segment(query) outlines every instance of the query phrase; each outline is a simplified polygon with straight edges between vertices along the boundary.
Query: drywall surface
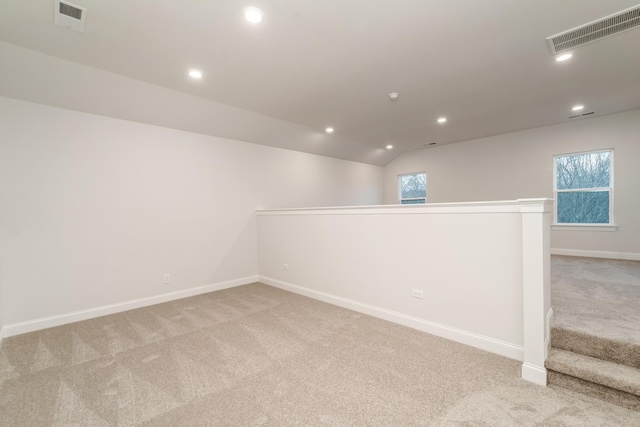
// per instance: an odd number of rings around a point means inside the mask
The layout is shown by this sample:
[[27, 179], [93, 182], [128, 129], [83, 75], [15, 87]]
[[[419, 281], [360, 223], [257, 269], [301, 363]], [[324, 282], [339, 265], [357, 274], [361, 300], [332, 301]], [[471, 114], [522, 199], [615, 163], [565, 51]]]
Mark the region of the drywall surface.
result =
[[425, 149], [403, 154], [385, 167], [385, 204], [397, 204], [397, 178], [399, 174], [422, 171], [427, 172], [428, 202], [448, 202], [490, 200], [506, 200], [520, 198], [553, 197], [553, 155], [612, 148], [614, 152], [614, 221], [618, 227], [615, 232], [593, 231], [552, 231], [551, 248], [619, 253], [640, 254], [640, 168], [637, 163], [640, 158], [640, 109], [628, 112], [582, 120], [575, 122], [523, 131]]
[[[506, 204], [497, 206], [427, 207], [407, 206], [400, 207], [315, 210], [269, 211], [258, 212], [259, 258], [260, 281], [381, 317], [515, 358], [522, 358], [523, 334], [523, 260], [522, 217], [518, 205]], [[422, 293], [423, 298], [412, 297], [414, 289]]]
[[[2, 341], [4, 337], [4, 325], [2, 313], [2, 290], [1, 281], [0, 284], [0, 350], [2, 347]], [[2, 269], [2, 261], [0, 258], [0, 272]]]
[[[0, 97], [0, 277], [4, 326], [12, 324], [224, 282], [257, 277], [257, 243], [255, 209], [260, 208], [380, 204], [382, 199], [382, 167], [374, 166], [89, 114]], [[170, 274], [170, 283], [164, 283], [164, 274]]]
[[[218, 103], [192, 95], [62, 59], [0, 41], [0, 96], [143, 123], [299, 151], [371, 164], [385, 165], [394, 154], [384, 149], [366, 149], [361, 142], [336, 134], [328, 135], [321, 129], [315, 129]], [[210, 77], [196, 83], [184, 76], [185, 86], [219, 84], [213, 72]]]

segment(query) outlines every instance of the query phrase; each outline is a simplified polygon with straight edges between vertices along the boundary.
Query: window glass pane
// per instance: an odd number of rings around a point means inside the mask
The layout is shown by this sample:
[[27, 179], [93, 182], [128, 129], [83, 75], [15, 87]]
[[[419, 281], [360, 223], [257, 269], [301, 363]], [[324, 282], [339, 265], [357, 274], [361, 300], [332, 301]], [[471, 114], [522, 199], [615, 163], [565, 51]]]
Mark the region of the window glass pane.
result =
[[406, 200], [401, 200], [401, 204], [424, 204], [426, 203], [426, 199], [410, 199], [408, 200], [404, 199]]
[[561, 190], [566, 189], [600, 188], [610, 186], [611, 158], [611, 152], [600, 152], [596, 153], [590, 153], [560, 157], [556, 157], [557, 183], [557, 189]]
[[[426, 174], [420, 173], [421, 174], [404, 175], [400, 176], [401, 199], [410, 198], [426, 198]], [[420, 203], [425, 203], [423, 202], [417, 202]]]
[[561, 192], [557, 193], [557, 210], [558, 208], [557, 219], [558, 223], [609, 223], [609, 191], [585, 192], [581, 190], [576, 192]]

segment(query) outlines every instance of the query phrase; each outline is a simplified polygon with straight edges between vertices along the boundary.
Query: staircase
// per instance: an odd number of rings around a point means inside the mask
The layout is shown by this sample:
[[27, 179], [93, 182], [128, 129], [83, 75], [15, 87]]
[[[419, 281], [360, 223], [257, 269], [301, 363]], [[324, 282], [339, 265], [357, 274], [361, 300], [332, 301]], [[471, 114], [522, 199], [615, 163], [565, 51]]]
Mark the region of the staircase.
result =
[[561, 327], [552, 327], [551, 333], [552, 347], [546, 365], [548, 372], [548, 384], [562, 387], [585, 394], [640, 412], [640, 345], [633, 343], [615, 340]]
[[551, 300], [554, 313], [551, 328], [551, 351], [546, 362], [549, 384], [559, 386], [598, 398], [640, 412], [640, 261], [633, 261], [556, 256], [551, 257]]

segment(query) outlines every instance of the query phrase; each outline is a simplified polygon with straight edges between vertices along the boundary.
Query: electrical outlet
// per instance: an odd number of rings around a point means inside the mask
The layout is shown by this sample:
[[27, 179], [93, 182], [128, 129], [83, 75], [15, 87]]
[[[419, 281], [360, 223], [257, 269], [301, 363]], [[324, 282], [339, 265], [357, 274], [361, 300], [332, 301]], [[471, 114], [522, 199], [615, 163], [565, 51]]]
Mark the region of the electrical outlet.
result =
[[171, 276], [168, 272], [167, 274], [164, 274], [164, 284], [169, 284], [171, 281]]
[[412, 295], [414, 298], [423, 299], [424, 297], [424, 293], [422, 290], [414, 289], [412, 291]]
[[289, 265], [287, 264], [283, 264], [283, 269], [285, 270], [289, 270]]

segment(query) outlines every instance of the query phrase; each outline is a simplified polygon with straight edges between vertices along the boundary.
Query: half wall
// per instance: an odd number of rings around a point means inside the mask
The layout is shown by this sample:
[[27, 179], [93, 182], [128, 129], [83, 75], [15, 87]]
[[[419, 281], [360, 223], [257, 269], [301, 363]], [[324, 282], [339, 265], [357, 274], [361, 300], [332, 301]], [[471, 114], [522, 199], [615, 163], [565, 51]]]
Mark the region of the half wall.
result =
[[549, 221], [550, 201], [545, 198], [513, 201], [391, 206], [278, 210], [258, 211], [258, 250], [260, 280], [265, 283], [422, 330], [437, 335], [523, 361], [523, 378], [546, 385], [545, 361], [548, 341], [549, 287]]

